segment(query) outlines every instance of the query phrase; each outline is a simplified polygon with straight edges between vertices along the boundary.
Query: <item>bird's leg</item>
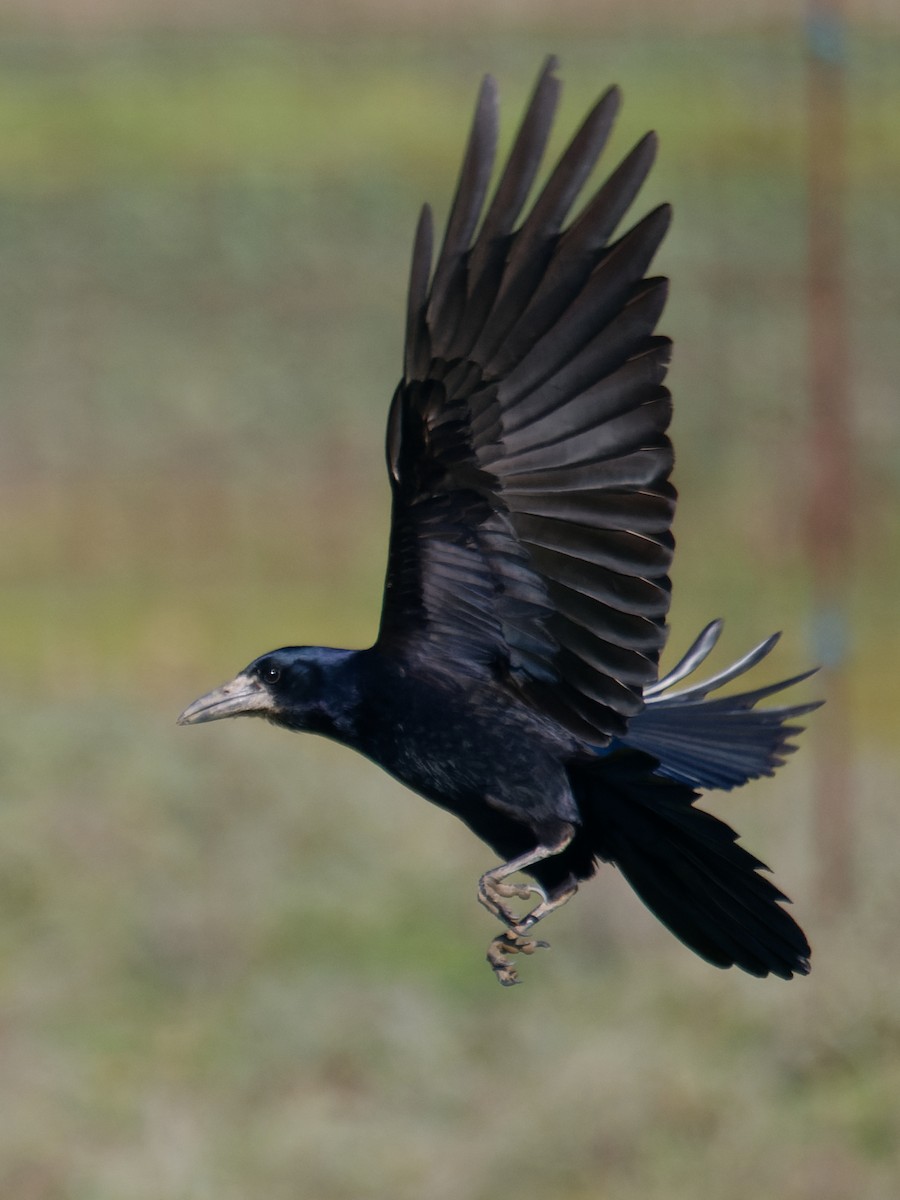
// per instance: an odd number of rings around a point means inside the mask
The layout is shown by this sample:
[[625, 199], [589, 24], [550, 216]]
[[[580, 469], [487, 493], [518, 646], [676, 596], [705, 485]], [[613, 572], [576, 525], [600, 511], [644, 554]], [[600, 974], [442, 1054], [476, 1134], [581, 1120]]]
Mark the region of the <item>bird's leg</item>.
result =
[[576, 893], [578, 889], [577, 883], [573, 882], [568, 886], [554, 893], [552, 897], [546, 898], [530, 912], [514, 923], [513, 932], [519, 935], [525, 934], [541, 920], [567, 903]]
[[534, 912], [551, 903], [543, 889], [536, 884], [518, 884], [505, 882], [509, 877], [547, 858], [562, 852], [571, 842], [575, 832], [573, 826], [566, 824], [561, 838], [551, 845], [540, 844], [530, 851], [487, 872], [480, 878], [478, 886], [478, 901], [510, 928], [515, 929], [524, 918], [517, 918], [502, 901], [513, 898], [527, 899], [531, 895], [537, 895], [541, 902]]
[[520, 920], [503, 901], [512, 898], [527, 899], [532, 895], [537, 896], [542, 904], [548, 899], [543, 889], [536, 884], [518, 884], [505, 882], [500, 872], [510, 863], [488, 872], [480, 878], [478, 886], [478, 900], [493, 915], [510, 928], [514, 928]]
[[487, 959], [502, 985], [509, 986], [519, 982], [517, 971], [508, 960], [507, 955], [518, 953], [532, 954], [537, 948], [549, 948], [549, 942], [528, 937], [529, 931], [542, 919], [569, 901], [578, 891], [577, 883], [572, 883], [542, 901], [536, 908], [514, 923], [507, 932], [497, 936], [490, 944], [487, 954]]
[[[532, 850], [484, 874], [479, 881], [478, 900], [495, 916], [508, 926], [508, 931], [495, 938], [488, 948], [487, 959], [499, 980], [505, 987], [518, 983], [518, 974], [506, 956], [516, 953], [532, 954], [537, 948], [546, 948], [548, 943], [527, 937], [527, 931], [540, 920], [570, 899], [577, 889], [575, 885], [549, 898], [543, 889], [533, 884], [513, 884], [505, 882], [508, 877], [534, 864], [563, 851], [571, 842], [575, 832], [573, 826], [567, 825], [563, 836], [551, 845], [540, 844]], [[502, 901], [509, 898], [526, 898], [531, 895], [537, 895], [541, 901], [532, 911], [521, 918], [516, 917]]]

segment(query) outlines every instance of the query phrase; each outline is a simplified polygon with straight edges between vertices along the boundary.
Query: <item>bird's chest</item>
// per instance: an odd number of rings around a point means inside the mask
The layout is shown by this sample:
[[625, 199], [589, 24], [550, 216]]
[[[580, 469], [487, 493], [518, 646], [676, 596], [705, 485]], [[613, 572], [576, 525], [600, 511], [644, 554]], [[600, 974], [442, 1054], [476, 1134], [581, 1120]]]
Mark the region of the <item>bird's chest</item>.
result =
[[[465, 722], [457, 722], [447, 712], [438, 714], [436, 722], [422, 721], [417, 714], [395, 724], [390, 735], [391, 752], [389, 769], [408, 786], [439, 802], [447, 802], [472, 794], [484, 796], [495, 791], [501, 771], [501, 746], [475, 726]], [[507, 768], [510, 776], [521, 774], [510, 760]]]
[[557, 812], [562, 799], [568, 796], [568, 783], [559, 757], [524, 715], [477, 693], [467, 694], [464, 690], [447, 694], [420, 687], [401, 678], [366, 716], [363, 743], [358, 747], [403, 783], [436, 804], [462, 814], [474, 803], [487, 803], [533, 815], [539, 814], [548, 804]]

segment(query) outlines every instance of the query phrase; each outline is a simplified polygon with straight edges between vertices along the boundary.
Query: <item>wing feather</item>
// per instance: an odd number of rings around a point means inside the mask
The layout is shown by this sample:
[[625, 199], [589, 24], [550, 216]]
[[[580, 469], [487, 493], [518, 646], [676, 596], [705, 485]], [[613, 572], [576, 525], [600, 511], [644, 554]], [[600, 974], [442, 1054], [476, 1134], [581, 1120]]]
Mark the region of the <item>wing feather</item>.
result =
[[451, 340], [465, 307], [467, 277], [466, 255], [485, 200], [495, 155], [497, 135], [497, 91], [495, 82], [489, 75], [483, 82], [480, 90], [471, 132], [432, 285], [426, 316], [428, 326], [432, 334], [432, 353], [444, 353], [444, 345]]
[[406, 327], [404, 368], [405, 378], [416, 378], [425, 375], [430, 357], [430, 346], [426, 316], [433, 249], [433, 221], [430, 207], [426, 204], [422, 210], [417, 227], [410, 272]]
[[505, 167], [469, 257], [468, 272], [468, 304], [454, 338], [445, 351], [448, 360], [470, 353], [474, 342], [483, 329], [504, 277], [504, 268], [512, 230], [533, 185], [545, 151], [558, 101], [561, 86], [553, 73], [557, 63], [551, 56], [545, 63], [524, 116]]
[[488, 373], [495, 376], [506, 371], [505, 343], [541, 282], [554, 255], [561, 225], [593, 167], [608, 138], [620, 101], [619, 89], [611, 88], [594, 106], [559, 161], [530, 212], [511, 243], [496, 301], [471, 352], [473, 359], [484, 364]]

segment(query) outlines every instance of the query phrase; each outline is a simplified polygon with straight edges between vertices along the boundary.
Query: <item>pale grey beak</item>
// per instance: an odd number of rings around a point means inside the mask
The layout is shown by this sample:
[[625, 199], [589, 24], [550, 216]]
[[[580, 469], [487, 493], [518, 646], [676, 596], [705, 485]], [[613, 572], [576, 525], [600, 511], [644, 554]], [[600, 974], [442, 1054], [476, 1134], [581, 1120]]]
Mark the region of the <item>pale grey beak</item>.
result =
[[197, 724], [244, 714], [261, 714], [273, 712], [275, 707], [272, 696], [260, 680], [245, 674], [240, 674], [232, 681], [199, 698], [187, 707], [178, 718], [177, 725]]

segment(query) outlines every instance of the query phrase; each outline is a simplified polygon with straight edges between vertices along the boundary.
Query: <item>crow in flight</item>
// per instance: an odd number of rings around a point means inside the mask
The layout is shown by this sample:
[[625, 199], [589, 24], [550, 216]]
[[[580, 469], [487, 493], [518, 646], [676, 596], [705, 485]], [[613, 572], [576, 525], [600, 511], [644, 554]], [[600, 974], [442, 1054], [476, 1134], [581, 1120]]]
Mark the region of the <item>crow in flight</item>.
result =
[[[387, 453], [393, 508], [382, 617], [377, 642], [367, 650], [288, 646], [257, 658], [229, 683], [192, 703], [178, 720], [188, 725], [246, 713], [334, 739], [361, 752], [413, 790], [461, 818], [503, 860], [478, 881], [478, 899], [503, 925], [487, 956], [502, 985], [519, 980], [511, 956], [547, 945], [531, 936], [538, 922], [569, 900], [602, 862], [615, 864], [647, 906], [687, 946], [714, 965], [785, 978], [809, 972], [809, 944], [781, 903], [786, 900], [728, 826], [696, 806], [698, 788], [732, 789], [781, 766], [809, 704], [756, 709], [758, 702], [807, 676], [717, 699], [709, 696], [768, 655], [777, 634], [712, 678], [675, 690], [709, 655], [722, 623], [708, 625], [676, 668], [660, 679], [657, 665], [666, 634], [675, 491], [671, 484], [670, 395], [663, 385], [671, 343], [653, 332], [666, 298], [667, 280], [645, 274], [671, 219], [664, 205], [610, 241], [654, 161], [655, 137], [644, 136], [567, 224], [566, 220], [607, 139], [621, 98], [613, 87], [592, 108], [531, 205], [525, 207], [547, 144], [560, 87], [551, 58], [541, 72], [504, 169], [487, 204], [497, 133], [496, 84], [485, 78], [436, 266], [432, 270], [432, 215], [426, 205], [417, 227], [410, 275], [403, 376], [389, 407]], [[523, 916], [510, 910], [510, 899], [533, 903]]]

